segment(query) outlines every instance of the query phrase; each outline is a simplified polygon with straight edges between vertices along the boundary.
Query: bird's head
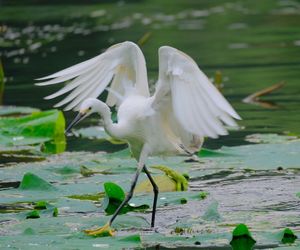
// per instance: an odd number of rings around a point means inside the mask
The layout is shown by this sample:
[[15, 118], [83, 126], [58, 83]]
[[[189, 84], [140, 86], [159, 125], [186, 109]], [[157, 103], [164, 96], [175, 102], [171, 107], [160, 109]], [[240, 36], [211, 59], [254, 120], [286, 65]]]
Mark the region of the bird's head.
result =
[[79, 112], [75, 118], [69, 125], [65, 131], [65, 134], [68, 134], [71, 129], [77, 124], [84, 119], [93, 113], [97, 112], [96, 111], [96, 106], [99, 101], [98, 99], [93, 98], [89, 98], [85, 100], [84, 100], [81, 105], [79, 111]]

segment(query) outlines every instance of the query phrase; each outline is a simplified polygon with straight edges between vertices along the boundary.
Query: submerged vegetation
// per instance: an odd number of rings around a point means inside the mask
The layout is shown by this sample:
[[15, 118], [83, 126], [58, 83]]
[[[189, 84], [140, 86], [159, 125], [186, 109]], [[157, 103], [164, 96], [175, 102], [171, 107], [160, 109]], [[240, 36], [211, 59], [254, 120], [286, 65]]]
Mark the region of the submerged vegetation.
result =
[[[52, 248], [101, 248], [118, 249], [123, 248], [160, 247], [183, 249], [187, 247], [249, 249], [256, 247], [262, 249], [298, 249], [300, 233], [300, 183], [299, 76], [299, 41], [300, 31], [298, 26], [300, 5], [297, 1], [268, 0], [264, 1], [185, 1], [156, 1], [110, 2], [89, 4], [21, 5], [6, 1], [1, 5], [0, 14], [1, 25], [0, 54], [5, 70], [5, 77], [0, 63], [0, 105], [0, 124], [0, 248], [29, 248], [33, 246], [48, 246]], [[148, 59], [150, 82], [154, 83], [157, 65], [156, 51], [159, 46], [169, 44], [193, 55], [197, 62], [243, 117], [239, 130], [217, 140], [206, 140], [203, 149], [197, 153], [198, 159], [179, 156], [162, 158], [153, 157], [149, 161], [149, 168], [161, 191], [158, 199], [157, 226], [156, 230], [149, 230], [152, 204], [152, 188], [146, 177], [142, 174], [133, 198], [113, 225], [116, 230], [115, 237], [92, 238], [84, 235], [83, 230], [106, 222], [108, 217], [123, 200], [136, 166], [124, 142], [114, 140], [106, 135], [97, 117], [90, 117], [69, 139], [64, 136], [65, 123], [75, 114], [52, 109], [52, 104], [41, 100], [56, 87], [41, 89], [33, 86], [33, 79], [94, 56], [112, 44], [125, 40], [131, 40], [139, 43]], [[242, 102], [248, 95], [250, 102]]]

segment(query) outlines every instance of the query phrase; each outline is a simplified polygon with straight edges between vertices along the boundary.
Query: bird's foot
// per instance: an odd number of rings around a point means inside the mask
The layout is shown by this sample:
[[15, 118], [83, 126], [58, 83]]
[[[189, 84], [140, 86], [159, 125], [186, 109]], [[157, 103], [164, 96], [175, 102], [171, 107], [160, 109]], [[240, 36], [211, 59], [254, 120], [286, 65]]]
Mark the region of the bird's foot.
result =
[[102, 237], [107, 236], [114, 236], [114, 230], [111, 228], [109, 223], [107, 223], [102, 227], [101, 227], [94, 229], [84, 230], [85, 233], [90, 236], [98, 236]]

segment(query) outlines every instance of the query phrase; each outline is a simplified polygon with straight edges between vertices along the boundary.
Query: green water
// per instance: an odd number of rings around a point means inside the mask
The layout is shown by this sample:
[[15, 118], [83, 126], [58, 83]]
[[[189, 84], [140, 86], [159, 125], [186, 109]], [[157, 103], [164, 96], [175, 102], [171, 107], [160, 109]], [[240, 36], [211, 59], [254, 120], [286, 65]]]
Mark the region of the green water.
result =
[[[35, 0], [21, 6], [20, 1], [3, 1], [0, 5], [0, 21], [2, 33], [0, 37], [1, 57], [6, 77], [4, 105], [30, 106], [49, 110], [57, 100], [46, 101], [42, 99], [62, 86], [37, 87], [33, 85], [35, 79], [52, 73], [94, 56], [113, 44], [127, 40], [138, 42], [146, 33], [150, 34], [149, 38], [141, 47], [147, 62], [149, 81], [153, 88], [157, 77], [158, 66], [157, 49], [163, 45], [171, 45], [189, 54], [209, 77], [214, 77], [216, 71], [222, 71], [223, 85], [222, 92], [244, 120], [238, 122], [242, 128], [216, 140], [208, 139], [204, 147], [215, 149], [224, 146], [238, 146], [250, 143], [244, 137], [253, 133], [300, 134], [300, 81], [300, 1], [293, 0], [217, 1], [204, 0], [142, 1], [83, 4], [79, 0], [72, 4], [34, 5]], [[205, 245], [228, 248], [229, 232], [235, 224], [242, 222], [249, 223], [261, 248], [279, 247], [273, 235], [285, 227], [291, 227], [296, 233], [300, 231], [299, 199], [294, 194], [299, 191], [299, 143], [291, 144], [254, 145], [225, 149], [234, 156], [220, 158], [208, 157], [200, 163], [183, 163], [182, 158], [152, 159], [151, 164], [165, 164], [183, 172], [189, 172], [191, 177], [189, 193], [162, 194], [171, 203], [167, 206], [160, 200], [158, 228], [160, 235], [144, 235], [143, 242], [153, 247], [153, 242], [160, 242], [162, 246], [192, 246], [197, 239]], [[77, 230], [97, 224], [92, 217], [99, 215], [99, 205], [67, 200], [62, 195], [94, 193], [96, 189], [101, 189], [104, 181], [115, 181], [127, 190], [135, 165], [135, 161], [117, 156], [103, 160], [102, 155], [90, 153], [101, 150], [115, 151], [124, 147], [89, 139], [70, 137], [67, 142], [68, 151], [87, 150], [89, 154], [77, 153], [50, 157], [47, 163], [19, 164], [0, 172], [3, 187], [12, 189], [2, 191], [5, 203], [25, 202], [36, 199], [49, 199], [59, 207], [72, 207], [69, 211], [63, 211], [60, 223], [45, 217], [33, 222], [22, 222], [21, 216], [13, 214], [0, 216], [0, 222], [9, 221], [8, 228], [0, 229], [0, 235], [8, 235], [3, 244], [7, 245], [17, 232], [21, 240], [13, 246], [20, 247], [22, 243], [52, 244], [56, 247], [63, 246], [64, 237], [70, 237], [68, 248], [107, 244], [120, 244], [110, 240], [88, 240]], [[61, 188], [59, 193], [46, 195], [19, 192], [13, 189], [26, 171], [32, 171]], [[123, 215], [116, 225], [121, 236], [137, 232], [125, 229], [131, 226], [148, 227], [149, 214]], [[286, 86], [260, 99], [268, 103], [269, 107], [243, 103], [243, 99], [254, 92], [280, 82], [284, 82]], [[80, 163], [96, 169], [111, 168], [113, 173], [108, 176], [96, 176], [89, 178], [81, 178], [79, 172]], [[164, 234], [170, 235], [175, 226], [191, 227], [197, 238], [188, 237], [164, 239]], [[214, 201], [218, 201], [221, 221], [201, 217]], [[209, 198], [202, 203], [193, 200], [194, 192], [209, 191]], [[188, 197], [188, 204], [179, 208], [171, 202], [182, 197]], [[136, 197], [133, 202], [151, 203], [152, 195]], [[82, 123], [82, 127], [98, 124], [98, 117], [92, 117]], [[36, 232], [29, 240], [23, 230], [32, 226]], [[64, 175], [57, 172], [61, 168], [68, 168], [73, 174]], [[76, 114], [68, 111], [66, 117], [69, 122]], [[102, 211], [100, 215], [101, 223], [106, 220]], [[127, 247], [134, 247], [136, 243], [129, 242]], [[281, 172], [276, 170], [280, 165], [285, 169]], [[78, 226], [74, 221], [75, 215], [78, 220]]]

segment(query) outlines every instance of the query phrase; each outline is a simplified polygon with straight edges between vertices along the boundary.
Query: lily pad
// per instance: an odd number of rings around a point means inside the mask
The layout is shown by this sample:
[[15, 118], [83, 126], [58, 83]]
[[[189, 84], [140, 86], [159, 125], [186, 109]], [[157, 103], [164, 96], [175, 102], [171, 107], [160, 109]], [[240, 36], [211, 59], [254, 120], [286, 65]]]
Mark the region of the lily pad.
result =
[[39, 201], [34, 204], [34, 209], [40, 210], [47, 209], [47, 202], [43, 201]]
[[227, 154], [219, 150], [212, 150], [204, 148], [200, 148], [202, 149], [198, 152], [198, 156], [201, 157], [223, 157], [227, 155], [231, 155], [229, 154]]
[[40, 112], [40, 110], [36, 108], [29, 107], [13, 106], [0, 106], [0, 116], [15, 116], [26, 115], [31, 114], [35, 112]]
[[122, 201], [125, 199], [125, 194], [122, 188], [116, 184], [111, 182], [108, 182], [104, 183], [104, 189], [107, 197], [108, 197], [115, 200]]
[[23, 178], [20, 184], [19, 188], [23, 190], [37, 190], [44, 191], [55, 190], [55, 187], [53, 186], [49, 183], [38, 176], [34, 174], [30, 173], [26, 173]]
[[105, 131], [103, 127], [97, 126], [92, 126], [90, 127], [78, 129], [72, 132], [77, 136], [79, 136], [84, 138], [93, 139], [97, 139], [100, 141], [108, 141], [113, 144], [126, 144], [126, 142], [119, 140], [113, 138], [108, 135]]
[[105, 193], [98, 193], [94, 194], [88, 194], [76, 195], [72, 195], [68, 196], [68, 198], [81, 200], [98, 201], [105, 197]]
[[26, 228], [23, 232], [23, 235], [26, 235], [31, 236], [35, 234], [35, 231], [30, 227]]
[[33, 145], [45, 143], [44, 146], [44, 151], [57, 153], [65, 151], [65, 138], [64, 134], [65, 124], [65, 120], [63, 115], [61, 111], [53, 110], [38, 112], [33, 112], [32, 114], [19, 117], [0, 117], [0, 145], [7, 146]]
[[[219, 221], [221, 220], [221, 216], [218, 211], [218, 207], [219, 205], [217, 201], [213, 201], [208, 207], [203, 216], [202, 217], [204, 220], [209, 221]], [[238, 228], [237, 230], [239, 230]]]
[[17, 213], [28, 210], [32, 210], [32, 206], [30, 206], [27, 202], [26, 204], [22, 203], [5, 204], [1, 203], [3, 204], [0, 204], [0, 213]]
[[136, 234], [132, 235], [129, 236], [125, 237], [124, 237], [120, 239], [119, 240], [119, 241], [128, 242], [132, 242], [141, 243], [141, 239], [140, 235]]
[[299, 159], [298, 155], [300, 151], [300, 143], [299, 139], [294, 141], [290, 141], [283, 143], [278, 143], [247, 145], [232, 147], [222, 147], [219, 151], [229, 155], [225, 157], [218, 157], [214, 158], [214, 164], [221, 166], [229, 166], [236, 169], [245, 169], [264, 170], [277, 169], [279, 166], [283, 168], [299, 168]]
[[2, 164], [12, 162], [30, 162], [43, 161], [46, 159], [44, 155], [42, 155], [38, 147], [34, 146], [16, 146], [8, 147], [0, 146], [0, 161]]
[[[268, 170], [270, 166], [260, 166], [259, 161], [264, 160], [259, 151], [256, 164], [264, 170], [249, 165], [253, 171], [245, 171], [245, 159], [251, 163], [255, 161], [256, 147], [262, 150], [271, 145], [273, 151], [279, 147], [286, 149], [293, 159], [293, 151], [297, 151], [297, 141], [292, 141], [281, 144], [263, 144], [224, 148], [216, 151], [225, 152], [223, 156], [210, 156], [202, 157], [200, 162], [184, 163], [185, 157], [167, 157], [163, 159], [150, 156], [148, 166], [158, 166], [163, 162], [171, 169], [179, 173], [184, 172], [190, 174], [189, 190], [184, 192], [160, 192], [157, 204], [156, 227], [165, 229], [162, 234], [150, 231], [145, 234], [144, 230], [149, 227], [151, 219], [151, 210], [148, 205], [152, 206], [153, 200], [152, 185], [148, 186], [150, 193], [136, 193], [114, 222], [112, 227], [117, 229], [117, 235], [111, 239], [98, 238], [97, 241], [83, 235], [82, 230], [105, 224], [108, 219], [107, 215], [113, 213], [120, 204], [130, 186], [130, 182], [136, 169], [136, 161], [130, 157], [129, 151], [125, 150], [111, 154], [99, 152], [68, 152], [58, 155], [47, 155], [47, 161], [31, 163], [19, 163], [0, 169], [1, 180], [7, 182], [14, 182], [21, 179], [26, 172], [31, 172], [41, 177], [57, 189], [39, 193], [35, 190], [26, 190], [13, 188], [1, 190], [1, 201], [7, 205], [20, 204], [31, 204], [16, 212], [7, 206], [0, 214], [1, 226], [9, 236], [0, 239], [0, 249], [10, 243], [16, 233], [23, 244], [39, 242], [42, 237], [54, 247], [60, 248], [65, 245], [64, 241], [66, 237], [77, 247], [83, 245], [82, 241], [89, 244], [108, 244], [108, 248], [113, 248], [121, 237], [142, 232], [141, 245], [150, 247], [159, 244], [166, 247], [175, 247], [183, 249], [189, 247], [194, 247], [200, 243], [203, 248], [214, 246], [228, 248], [231, 237], [230, 229], [240, 221], [251, 225], [255, 230], [255, 237], [258, 247], [265, 246], [276, 246], [280, 244], [281, 238], [272, 237], [272, 232], [275, 228], [284, 228], [288, 222], [299, 223], [295, 213], [291, 213], [290, 204], [296, 204], [297, 200], [294, 183], [298, 183], [299, 177], [299, 170], [287, 166], [295, 166], [292, 161], [287, 163], [282, 171], [278, 171], [273, 158], [269, 159], [272, 163], [273, 170]], [[22, 220], [20, 216], [25, 216], [24, 210], [33, 210], [32, 202], [45, 201], [53, 206], [39, 212], [41, 217], [37, 220]], [[112, 199], [106, 198], [104, 183], [109, 180], [113, 183], [107, 191], [117, 200], [113, 209], [107, 213], [105, 209], [107, 205]], [[154, 177], [161, 176], [169, 180], [175, 189], [174, 180], [167, 175], [158, 168], [149, 168]], [[30, 241], [22, 237], [22, 232], [29, 227], [34, 229], [35, 234], [29, 237]], [[81, 165], [88, 169], [89, 177], [83, 177], [80, 173]], [[185, 229], [182, 234], [171, 234], [176, 227]], [[59, 209], [59, 219], [53, 217], [54, 206]], [[139, 180], [142, 183], [149, 178], [142, 172]], [[126, 242], [130, 247], [136, 245], [132, 242]], [[94, 173], [108, 171], [107, 175]], [[273, 195], [278, 192], [283, 195], [279, 197]], [[148, 204], [144, 207], [136, 208], [141, 204]], [[275, 216], [282, 212], [285, 216]], [[299, 242], [295, 241], [296, 247]], [[294, 226], [290, 228], [295, 231]]]
[[80, 165], [80, 172], [82, 176], [87, 177], [93, 176], [95, 174], [110, 174], [111, 172], [107, 170], [103, 170], [99, 171], [92, 170], [87, 167], [82, 165], [81, 167]]
[[[45, 156], [40, 152], [51, 153], [60, 153], [64, 151], [66, 146], [64, 132], [65, 121], [63, 115], [60, 111], [54, 110], [40, 112], [39, 110], [25, 107], [0, 107], [0, 115], [4, 116], [0, 118], [0, 163], [17, 162], [32, 162], [45, 160]], [[16, 115], [22, 113], [27, 115], [12, 117], [12, 115]]]
[[129, 149], [130, 148], [127, 148], [122, 150], [109, 154], [108, 157], [111, 158], [121, 158], [119, 159], [125, 158], [129, 158], [131, 157], [131, 153]]
[[300, 140], [297, 136], [284, 135], [272, 134], [253, 134], [246, 136], [245, 140], [249, 142], [256, 143], [282, 143], [290, 141], [299, 140]]
[[[175, 181], [166, 175], [157, 175], [153, 176], [153, 179], [157, 185], [160, 193], [167, 192], [172, 192], [177, 191], [176, 188], [177, 186]], [[148, 179], [145, 179], [145, 180], [139, 183], [135, 189], [135, 193], [145, 193], [143, 192], [152, 193], [153, 191], [153, 187], [151, 183]]]
[[56, 137], [53, 139], [49, 141], [46, 141], [42, 144], [41, 149], [42, 152], [52, 154], [56, 154], [64, 152], [66, 148], [66, 143], [65, 138], [62, 134], [62, 136]]
[[[113, 214], [120, 205], [125, 198], [125, 194], [122, 188], [116, 184], [111, 182], [106, 182], [108, 183], [104, 183], [104, 187], [106, 195], [102, 205], [106, 213], [109, 215]], [[145, 210], [149, 208], [149, 206], [145, 204], [137, 206], [133, 206], [129, 204], [127, 204], [121, 209], [119, 214], [124, 214], [130, 211], [139, 210]]]
[[22, 142], [17, 141], [22, 141], [21, 137], [41, 138], [40, 141], [47, 141], [54, 138], [64, 136], [65, 121], [64, 117], [61, 111], [53, 110], [48, 110], [50, 111], [36, 112], [29, 115], [20, 117], [5, 117], [0, 119], [0, 132], [2, 137], [7, 137], [7, 140], [0, 142], [3, 144], [22, 145]]

